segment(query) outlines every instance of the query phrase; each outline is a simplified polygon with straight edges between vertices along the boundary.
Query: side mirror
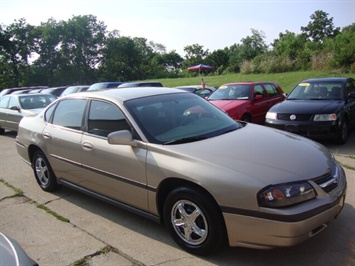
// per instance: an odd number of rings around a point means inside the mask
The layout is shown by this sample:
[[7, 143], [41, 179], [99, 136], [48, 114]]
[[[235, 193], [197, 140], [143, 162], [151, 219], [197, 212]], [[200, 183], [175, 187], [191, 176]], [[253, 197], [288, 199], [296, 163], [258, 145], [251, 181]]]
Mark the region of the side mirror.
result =
[[254, 99], [256, 101], [262, 100], [264, 98], [263, 95], [258, 94], [258, 95], [255, 96]]
[[137, 144], [133, 139], [131, 132], [127, 130], [120, 130], [122, 131], [117, 131], [113, 132], [108, 135], [108, 142], [109, 144], [120, 145], [127, 145], [135, 147], [137, 146]]
[[20, 111], [20, 108], [17, 106], [12, 106], [11, 105], [10, 110], [15, 110]]

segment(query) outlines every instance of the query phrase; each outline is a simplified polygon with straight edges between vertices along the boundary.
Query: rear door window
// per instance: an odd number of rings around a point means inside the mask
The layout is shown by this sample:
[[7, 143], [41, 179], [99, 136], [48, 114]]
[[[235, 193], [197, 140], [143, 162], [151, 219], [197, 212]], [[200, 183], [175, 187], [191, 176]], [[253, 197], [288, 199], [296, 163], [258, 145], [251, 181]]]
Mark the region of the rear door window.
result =
[[56, 109], [54, 114], [52, 123], [55, 125], [66, 127], [73, 129], [80, 130], [82, 126], [82, 123], [85, 109], [87, 101], [86, 99], [67, 99], [69, 100], [64, 100], [59, 102]]
[[278, 95], [278, 92], [275, 86], [274, 85], [274, 84], [269, 83], [265, 83], [264, 86], [267, 91], [267, 92], [269, 96], [269, 97], [273, 97]]

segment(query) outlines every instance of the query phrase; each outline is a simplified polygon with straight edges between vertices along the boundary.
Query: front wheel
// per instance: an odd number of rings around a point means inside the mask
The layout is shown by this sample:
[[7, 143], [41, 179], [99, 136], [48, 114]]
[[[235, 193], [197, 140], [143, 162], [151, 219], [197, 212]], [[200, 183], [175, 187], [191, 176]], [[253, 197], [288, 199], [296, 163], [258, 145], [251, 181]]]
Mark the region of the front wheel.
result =
[[340, 128], [340, 130], [336, 139], [336, 142], [339, 144], [345, 144], [347, 140], [348, 134], [348, 125], [347, 120], [344, 119]]
[[56, 177], [47, 159], [43, 152], [38, 150], [34, 154], [32, 161], [32, 165], [35, 177], [37, 181], [37, 182], [43, 190], [49, 192], [54, 190], [58, 187], [58, 183], [57, 182]]
[[226, 237], [224, 221], [220, 210], [216, 204], [207, 193], [186, 187], [182, 187], [174, 190], [169, 194], [164, 205], [164, 221], [169, 232], [176, 243], [185, 250], [196, 255], [205, 255], [218, 248], [222, 247], [226, 242]]
[[247, 114], [243, 115], [244, 116], [240, 119], [243, 121], [248, 123], [252, 122], [251, 116]]

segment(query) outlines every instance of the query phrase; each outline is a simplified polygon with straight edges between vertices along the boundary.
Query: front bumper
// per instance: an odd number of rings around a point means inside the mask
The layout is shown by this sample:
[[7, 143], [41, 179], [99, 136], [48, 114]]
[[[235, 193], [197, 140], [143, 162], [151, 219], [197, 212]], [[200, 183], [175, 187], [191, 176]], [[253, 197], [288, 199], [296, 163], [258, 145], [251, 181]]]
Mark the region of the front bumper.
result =
[[345, 201], [347, 185], [345, 174], [342, 168], [339, 166], [339, 178], [337, 181], [337, 188], [328, 193], [324, 192], [321, 188], [314, 184], [317, 192], [317, 198], [297, 205], [290, 208], [271, 209], [265, 208], [260, 208], [259, 212], [249, 214], [245, 215], [236, 213], [228, 212], [223, 212], [230, 246], [233, 247], [237, 246], [250, 248], [267, 249], [277, 247], [288, 247], [296, 245], [312, 237], [327, 227], [327, 224], [338, 216], [343, 208]]
[[265, 124], [266, 126], [286, 131], [311, 138], [324, 139], [332, 139], [336, 138], [341, 130], [341, 126], [339, 121], [320, 122], [310, 121], [288, 121], [276, 120], [266, 119]]

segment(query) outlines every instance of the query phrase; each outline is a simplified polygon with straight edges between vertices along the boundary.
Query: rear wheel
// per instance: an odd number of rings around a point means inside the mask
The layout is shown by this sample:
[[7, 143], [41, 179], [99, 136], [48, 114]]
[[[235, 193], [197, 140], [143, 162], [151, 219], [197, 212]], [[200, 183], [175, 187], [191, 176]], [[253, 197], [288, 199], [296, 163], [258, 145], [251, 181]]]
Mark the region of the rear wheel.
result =
[[49, 192], [55, 190], [58, 186], [58, 184], [56, 178], [52, 169], [46, 157], [43, 152], [39, 150], [35, 152], [32, 160], [32, 164], [35, 177], [38, 183], [43, 190]]
[[195, 190], [187, 187], [182, 187], [174, 190], [169, 194], [164, 205], [164, 221], [169, 232], [176, 243], [185, 250], [191, 253], [199, 255], [205, 255], [218, 248], [222, 247], [226, 242], [226, 237], [224, 221], [220, 210], [216, 204], [207, 193], [199, 190]]
[[0, 135], [3, 135], [5, 131], [5, 129], [1, 128], [0, 129]]

